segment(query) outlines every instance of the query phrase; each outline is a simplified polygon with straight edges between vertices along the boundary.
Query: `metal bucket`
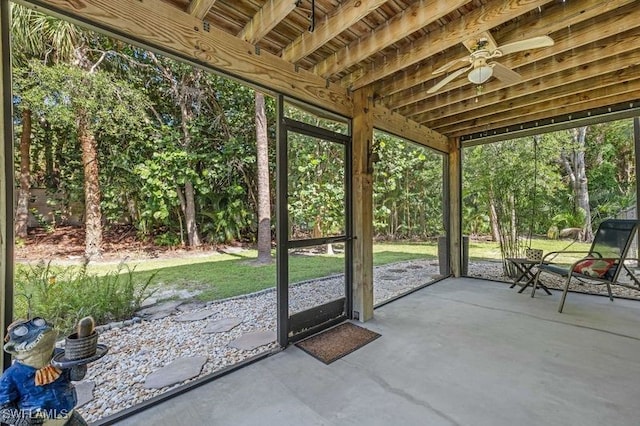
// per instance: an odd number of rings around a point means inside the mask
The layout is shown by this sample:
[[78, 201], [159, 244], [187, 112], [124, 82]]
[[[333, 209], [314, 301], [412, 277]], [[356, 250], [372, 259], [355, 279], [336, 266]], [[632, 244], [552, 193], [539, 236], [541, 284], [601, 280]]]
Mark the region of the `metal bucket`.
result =
[[65, 358], [68, 360], [76, 360], [93, 357], [96, 354], [97, 350], [98, 333], [94, 331], [90, 336], [78, 338], [77, 333], [73, 333], [65, 338]]

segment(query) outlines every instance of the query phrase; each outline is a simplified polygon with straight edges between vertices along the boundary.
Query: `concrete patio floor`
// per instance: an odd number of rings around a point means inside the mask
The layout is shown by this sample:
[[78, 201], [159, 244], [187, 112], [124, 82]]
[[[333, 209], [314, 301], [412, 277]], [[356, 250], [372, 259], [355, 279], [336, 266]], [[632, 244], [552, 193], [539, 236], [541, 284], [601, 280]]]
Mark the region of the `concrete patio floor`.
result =
[[293, 347], [158, 405], [118, 423], [122, 425], [492, 425], [640, 425], [640, 302], [625, 300], [610, 301], [604, 297], [569, 294], [563, 315], [556, 312], [560, 292], [549, 296], [540, 291], [533, 300], [527, 292], [519, 294], [505, 284], [467, 278], [445, 280], [377, 309], [374, 320], [363, 324], [383, 336], [328, 366], [297, 348]]

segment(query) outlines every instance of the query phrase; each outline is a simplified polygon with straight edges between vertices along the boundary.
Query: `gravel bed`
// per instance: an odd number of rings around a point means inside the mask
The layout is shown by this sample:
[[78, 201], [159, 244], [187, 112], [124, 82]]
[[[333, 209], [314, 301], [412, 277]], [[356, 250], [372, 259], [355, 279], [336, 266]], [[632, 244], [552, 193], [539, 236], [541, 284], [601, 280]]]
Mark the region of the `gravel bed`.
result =
[[[255, 294], [209, 303], [206, 306], [179, 312], [158, 320], [136, 322], [126, 326], [120, 325], [100, 333], [100, 342], [109, 346], [109, 353], [100, 360], [90, 365], [86, 379], [95, 383], [94, 399], [78, 410], [89, 423], [137, 404], [181, 385], [176, 385], [159, 389], [146, 389], [143, 385], [146, 376], [180, 357], [204, 356], [208, 358], [199, 377], [209, 374], [259, 354], [277, 347], [276, 342], [248, 351], [239, 350], [228, 346], [231, 341], [249, 332], [267, 330], [276, 331], [276, 293], [273, 288]], [[437, 277], [438, 264], [432, 260], [416, 260], [378, 267], [374, 271], [374, 303], [382, 302], [431, 281]], [[344, 295], [344, 276], [334, 276], [323, 279], [305, 282], [292, 286], [289, 293], [291, 313], [298, 312]], [[208, 322], [233, 317], [241, 318], [242, 323], [228, 332], [209, 334], [202, 333]], [[189, 322], [175, 322], [176, 315], [213, 308], [216, 312], [205, 320]], [[194, 381], [197, 377], [182, 383]]]
[[[100, 342], [109, 346], [109, 353], [99, 361], [90, 365], [86, 380], [95, 382], [94, 399], [78, 410], [88, 422], [92, 422], [144, 401], [197, 378], [173, 386], [160, 389], [146, 389], [143, 385], [146, 376], [180, 357], [194, 356], [204, 356], [208, 358], [199, 377], [209, 374], [259, 354], [277, 347], [276, 342], [248, 351], [239, 350], [228, 346], [231, 341], [249, 332], [268, 330], [276, 331], [276, 294], [273, 288], [253, 294], [214, 302], [188, 310], [183, 309], [165, 318], [149, 321], [135, 322], [124, 327], [118, 326], [100, 333]], [[439, 278], [437, 260], [414, 260], [374, 268], [374, 304], [385, 301]], [[342, 296], [344, 289], [344, 276], [335, 276], [297, 284], [290, 288], [290, 307], [292, 314]], [[469, 276], [502, 281], [510, 285], [512, 280], [504, 276], [501, 262], [474, 262], [469, 265]], [[240, 318], [242, 323], [228, 332], [209, 334], [202, 333], [208, 322], [227, 318]], [[189, 312], [196, 312], [206, 309], [216, 312], [205, 320], [186, 322], [175, 322], [176, 316]], [[571, 284], [572, 290], [596, 293], [606, 293], [606, 286]], [[638, 298], [640, 292], [615, 286], [614, 293], [619, 296]], [[545, 284], [552, 288], [560, 288], [562, 281], [545, 277]]]

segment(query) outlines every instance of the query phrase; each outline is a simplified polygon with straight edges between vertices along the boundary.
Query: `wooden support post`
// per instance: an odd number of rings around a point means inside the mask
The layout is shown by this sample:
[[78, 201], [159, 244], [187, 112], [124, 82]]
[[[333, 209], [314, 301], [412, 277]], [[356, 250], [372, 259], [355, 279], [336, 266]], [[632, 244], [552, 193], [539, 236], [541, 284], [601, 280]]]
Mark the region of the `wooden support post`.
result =
[[373, 203], [373, 165], [371, 161], [371, 157], [373, 142], [373, 111], [372, 90], [366, 87], [354, 92], [353, 142], [353, 228], [355, 239], [353, 246], [353, 318], [365, 322], [373, 317]]
[[449, 195], [448, 199], [449, 203], [448, 211], [449, 215], [449, 230], [448, 234], [449, 246], [449, 255], [451, 272], [456, 277], [460, 277], [462, 273], [462, 210], [461, 206], [462, 202], [462, 152], [459, 139], [453, 139], [449, 141], [451, 148], [449, 152], [448, 163]]
[[[2, 169], [0, 176], [0, 291], [1, 298], [0, 305], [0, 330], [4, 333], [8, 324], [12, 321], [13, 311], [13, 249], [14, 241], [13, 218], [13, 189], [14, 185], [13, 168], [13, 141], [11, 80], [10, 35], [10, 7], [8, 1], [1, 1], [0, 6], [0, 133], [0, 162]], [[10, 366], [11, 357], [4, 351], [0, 361], [0, 367], [3, 371]]]
[[[638, 175], [638, 170], [640, 170], [640, 117], [634, 117], [633, 121], [634, 129], [634, 151], [635, 157], [636, 179], [636, 219], [638, 219], [640, 214], [640, 183]], [[636, 237], [637, 244], [635, 256], [638, 259], [640, 259], [640, 233], [639, 231]]]

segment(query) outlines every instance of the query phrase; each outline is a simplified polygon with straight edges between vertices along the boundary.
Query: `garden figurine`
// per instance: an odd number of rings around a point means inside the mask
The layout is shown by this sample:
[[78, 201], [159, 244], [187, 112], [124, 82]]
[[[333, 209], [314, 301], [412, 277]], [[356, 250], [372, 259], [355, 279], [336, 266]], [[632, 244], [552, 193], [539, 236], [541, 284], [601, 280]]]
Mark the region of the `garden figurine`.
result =
[[41, 317], [28, 320], [19, 320], [9, 325], [5, 339], [4, 350], [13, 356], [15, 362], [0, 376], [0, 421], [9, 424], [17, 426], [42, 425], [47, 426], [69, 426], [88, 425], [74, 409], [77, 402], [76, 392], [72, 381], [83, 380], [87, 370], [86, 364], [76, 362], [68, 368], [60, 368], [51, 364], [55, 356], [63, 355], [63, 350], [55, 347], [57, 333], [49, 323]]

